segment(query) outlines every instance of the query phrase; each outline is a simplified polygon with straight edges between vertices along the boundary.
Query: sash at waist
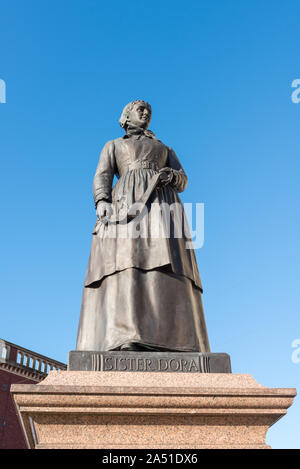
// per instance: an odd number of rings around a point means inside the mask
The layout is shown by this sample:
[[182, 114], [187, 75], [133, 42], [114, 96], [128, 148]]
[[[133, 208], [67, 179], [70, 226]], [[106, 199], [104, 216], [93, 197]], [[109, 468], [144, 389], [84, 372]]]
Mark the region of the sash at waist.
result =
[[126, 165], [126, 167], [122, 168], [121, 174], [119, 175], [123, 176], [125, 174], [129, 171], [136, 169], [149, 169], [153, 170], [157, 172], [160, 170], [156, 161], [151, 161], [138, 159]]

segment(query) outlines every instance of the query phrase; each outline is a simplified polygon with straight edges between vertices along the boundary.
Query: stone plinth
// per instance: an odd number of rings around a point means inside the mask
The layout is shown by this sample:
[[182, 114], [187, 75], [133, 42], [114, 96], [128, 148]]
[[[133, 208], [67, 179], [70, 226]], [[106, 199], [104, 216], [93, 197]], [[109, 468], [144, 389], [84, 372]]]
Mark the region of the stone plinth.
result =
[[171, 449], [224, 448], [267, 448], [265, 439], [268, 428], [286, 413], [296, 394], [296, 389], [267, 388], [256, 382], [252, 376], [226, 373], [167, 373], [68, 371], [52, 371], [45, 380], [36, 385], [27, 385], [17, 384], [12, 386], [12, 392], [28, 442], [28, 447], [37, 449], [78, 448], [132, 448]]

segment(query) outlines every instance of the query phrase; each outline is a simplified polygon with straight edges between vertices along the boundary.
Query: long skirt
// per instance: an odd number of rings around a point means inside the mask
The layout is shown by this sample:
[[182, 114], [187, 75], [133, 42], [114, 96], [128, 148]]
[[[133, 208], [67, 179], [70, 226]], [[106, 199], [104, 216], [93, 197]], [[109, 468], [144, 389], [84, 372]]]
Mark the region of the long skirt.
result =
[[94, 351], [109, 351], [128, 343], [135, 343], [163, 350], [188, 352], [192, 351], [209, 352], [210, 350], [202, 303], [201, 290], [187, 277], [175, 274], [163, 268], [150, 270], [144, 270], [137, 268], [129, 268], [107, 276], [100, 282], [84, 288], [83, 295], [77, 342], [77, 350]]
[[[173, 206], [181, 207], [181, 201], [176, 191], [168, 185], [153, 192], [146, 211], [127, 225], [134, 233], [137, 226], [143, 235], [123, 237], [121, 231], [122, 225], [116, 225], [116, 236], [110, 236], [110, 229], [102, 224], [98, 232], [93, 237], [83, 294], [77, 342], [77, 350], [94, 351], [109, 351], [132, 342], [157, 349], [179, 351], [209, 351], [209, 344], [205, 322], [201, 296], [202, 288], [194, 250], [186, 248], [186, 242], [190, 240], [190, 234], [184, 229], [182, 238], [174, 235], [181, 222], [177, 216], [170, 217], [170, 235], [164, 236], [166, 226], [163, 218], [156, 207]], [[129, 207], [144, 194], [156, 172], [150, 169], [134, 169], [121, 176], [113, 189], [112, 196], [113, 203], [119, 206], [122, 202], [124, 196]], [[160, 227], [162, 235], [157, 238], [155, 228]]]

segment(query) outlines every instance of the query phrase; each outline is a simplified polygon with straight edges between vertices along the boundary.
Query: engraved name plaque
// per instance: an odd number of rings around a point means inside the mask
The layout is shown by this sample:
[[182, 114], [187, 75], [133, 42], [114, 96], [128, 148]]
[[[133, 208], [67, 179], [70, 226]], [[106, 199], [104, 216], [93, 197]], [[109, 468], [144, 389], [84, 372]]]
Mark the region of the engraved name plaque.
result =
[[69, 355], [69, 364], [68, 369], [71, 371], [81, 370], [82, 371], [103, 371], [134, 372], [166, 372], [201, 373], [231, 373], [231, 367], [229, 354], [223, 353], [197, 353], [193, 352], [189, 353], [181, 352], [138, 352], [122, 351], [104, 352], [82, 351], [72, 351]]

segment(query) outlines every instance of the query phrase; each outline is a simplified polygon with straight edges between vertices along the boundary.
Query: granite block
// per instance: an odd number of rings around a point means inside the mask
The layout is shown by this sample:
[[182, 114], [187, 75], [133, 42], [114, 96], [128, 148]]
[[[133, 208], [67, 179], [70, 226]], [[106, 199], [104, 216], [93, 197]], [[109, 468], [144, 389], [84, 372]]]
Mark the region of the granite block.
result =
[[166, 448], [267, 448], [265, 439], [268, 428], [286, 413], [296, 394], [295, 388], [267, 388], [258, 383], [252, 376], [227, 373], [164, 373], [80, 371], [52, 371], [45, 380], [36, 385], [12, 385], [12, 393], [24, 430], [29, 448], [47, 449], [64, 448], [117, 448], [150, 448], [155, 449]]

